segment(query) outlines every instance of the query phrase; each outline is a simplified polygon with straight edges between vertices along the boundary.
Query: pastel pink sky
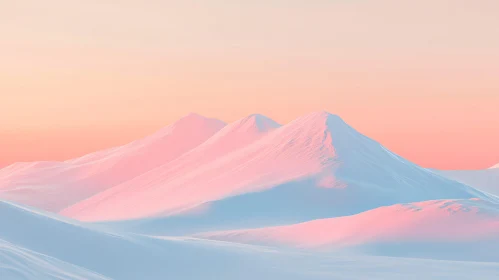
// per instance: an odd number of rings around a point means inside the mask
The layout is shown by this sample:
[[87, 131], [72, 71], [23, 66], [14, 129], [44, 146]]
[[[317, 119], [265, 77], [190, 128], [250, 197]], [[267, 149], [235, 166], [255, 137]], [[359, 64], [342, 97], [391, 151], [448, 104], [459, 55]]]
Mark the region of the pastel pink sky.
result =
[[229, 122], [253, 113], [262, 113], [283, 124], [310, 111], [325, 110], [339, 115], [361, 132], [377, 140], [395, 152], [423, 166], [447, 169], [473, 169], [489, 167], [499, 162], [499, 21], [499, 0], [458, 1], [450, 0], [401, 1], [397, 0], [254, 0], [112, 1], [20, 0], [0, 2], [0, 167], [16, 161], [59, 160], [81, 155], [91, 151], [124, 143], [150, 133], [190, 112], [194, 112]]

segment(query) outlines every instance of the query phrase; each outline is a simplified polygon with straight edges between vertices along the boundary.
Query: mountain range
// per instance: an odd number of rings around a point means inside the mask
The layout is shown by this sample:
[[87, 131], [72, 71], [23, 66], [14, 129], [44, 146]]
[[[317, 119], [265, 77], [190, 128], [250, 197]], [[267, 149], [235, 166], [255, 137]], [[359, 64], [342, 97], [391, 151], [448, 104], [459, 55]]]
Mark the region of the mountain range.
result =
[[[311, 251], [328, 258], [333, 254], [364, 256], [404, 257], [447, 260], [499, 262], [499, 215], [498, 168], [476, 171], [445, 171], [423, 168], [405, 159], [354, 129], [338, 116], [325, 112], [314, 112], [282, 125], [263, 115], [254, 114], [228, 124], [219, 120], [191, 114], [151, 135], [128, 144], [60, 162], [37, 162], [17, 163], [0, 170], [0, 247], [10, 256], [29, 259], [35, 268], [48, 263], [41, 273], [50, 274], [54, 267], [61, 267], [61, 275], [85, 275], [82, 279], [134, 279], [131, 270], [149, 279], [169, 273], [162, 265], [179, 255], [188, 260], [190, 254], [219, 261], [200, 268], [205, 272], [219, 275], [225, 270], [216, 263], [226, 261], [238, 265], [235, 260], [268, 258], [269, 247], [283, 255], [282, 262], [290, 262], [290, 255]], [[265, 263], [256, 260], [255, 272], [269, 271]], [[129, 270], [113, 267], [105, 259], [116, 259]], [[292, 279], [323, 279], [306, 273]], [[230, 253], [218, 250], [221, 243], [231, 247]], [[280, 278], [288, 272], [269, 270]], [[242, 252], [248, 248], [259, 252], [255, 254]], [[300, 255], [300, 261], [316, 259]], [[107, 253], [98, 258], [101, 249]], [[182, 253], [168, 254], [171, 250]]]

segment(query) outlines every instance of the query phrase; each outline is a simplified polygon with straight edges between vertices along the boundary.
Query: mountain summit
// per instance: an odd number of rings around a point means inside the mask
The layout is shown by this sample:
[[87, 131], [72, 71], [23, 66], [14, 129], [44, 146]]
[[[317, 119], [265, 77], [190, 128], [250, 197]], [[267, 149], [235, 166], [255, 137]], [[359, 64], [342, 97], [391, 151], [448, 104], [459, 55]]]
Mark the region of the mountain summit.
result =
[[234, 130], [235, 129], [240, 129], [253, 130], [255, 129], [261, 132], [266, 132], [280, 127], [281, 125], [276, 122], [273, 120], [263, 115], [259, 114], [253, 114], [233, 123]]

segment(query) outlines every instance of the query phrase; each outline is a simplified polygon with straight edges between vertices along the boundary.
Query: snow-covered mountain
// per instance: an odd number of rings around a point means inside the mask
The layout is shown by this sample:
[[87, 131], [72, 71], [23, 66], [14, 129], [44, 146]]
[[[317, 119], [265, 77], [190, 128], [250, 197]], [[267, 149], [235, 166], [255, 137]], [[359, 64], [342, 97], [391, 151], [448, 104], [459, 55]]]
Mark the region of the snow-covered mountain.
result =
[[222, 121], [206, 118], [195, 114], [191, 114], [152, 135], [125, 145], [97, 152], [78, 158], [62, 162], [47, 162], [17, 163], [0, 170], [0, 197], [44, 209], [56, 212], [70, 205], [120, 183], [124, 182], [180, 156], [205, 141], [225, 126]]
[[[485, 200], [494, 199], [468, 186], [443, 178], [396, 155], [378, 143], [359, 133], [337, 116], [324, 112], [316, 112], [302, 117], [281, 127], [263, 116], [251, 116], [227, 126], [201, 145], [185, 155], [121, 184], [106, 190], [63, 210], [63, 215], [86, 221], [104, 221], [170, 217], [159, 222], [169, 229], [214, 227], [250, 225], [255, 226], [290, 223], [357, 213], [381, 206], [434, 199], [480, 198]], [[272, 129], [260, 129], [268, 126]]]
[[[249, 116], [229, 124], [192, 114], [150, 136], [125, 145], [62, 162], [19, 163], [0, 169], [0, 279], [49, 279], [57, 277], [65, 279], [290, 279], [364, 279], [367, 272], [371, 279], [398, 279], [402, 275], [412, 275], [417, 279], [469, 279], [468, 275], [480, 275], [480, 279], [498, 279], [498, 264], [391, 258], [385, 256], [426, 258], [448, 260], [499, 261], [499, 198], [482, 185], [464, 180], [460, 183], [446, 173], [422, 168], [391, 152], [380, 144], [356, 131], [337, 116], [324, 112], [314, 112], [282, 126], [269, 118], [258, 114]], [[481, 171], [491, 180], [498, 168]], [[382, 270], [387, 265], [398, 270]]]

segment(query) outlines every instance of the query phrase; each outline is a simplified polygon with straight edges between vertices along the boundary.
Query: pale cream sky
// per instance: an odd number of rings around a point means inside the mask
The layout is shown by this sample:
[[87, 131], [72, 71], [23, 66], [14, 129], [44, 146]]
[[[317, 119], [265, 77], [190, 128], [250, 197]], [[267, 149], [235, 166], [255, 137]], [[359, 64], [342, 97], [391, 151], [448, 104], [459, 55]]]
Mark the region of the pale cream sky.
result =
[[[194, 112], [231, 121], [251, 113], [263, 113], [283, 123], [309, 111], [326, 110], [338, 114], [358, 129], [412, 160], [427, 166], [479, 168], [499, 161], [499, 27], [499, 0], [424, 0], [420, 1], [372, 0], [341, 0], [171, 1], [92, 1], [20, 0], [0, 2], [0, 129], [3, 154], [9, 151], [6, 162], [67, 157], [141, 136], [190, 112]], [[71, 142], [64, 153], [55, 151], [64, 137], [54, 137], [79, 127], [87, 133], [85, 141], [95, 143], [92, 147], [75, 140]], [[25, 144], [31, 138], [47, 139], [43, 154], [36, 145]], [[107, 131], [115, 131], [123, 128], [130, 130], [120, 136], [102, 136]]]

